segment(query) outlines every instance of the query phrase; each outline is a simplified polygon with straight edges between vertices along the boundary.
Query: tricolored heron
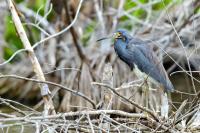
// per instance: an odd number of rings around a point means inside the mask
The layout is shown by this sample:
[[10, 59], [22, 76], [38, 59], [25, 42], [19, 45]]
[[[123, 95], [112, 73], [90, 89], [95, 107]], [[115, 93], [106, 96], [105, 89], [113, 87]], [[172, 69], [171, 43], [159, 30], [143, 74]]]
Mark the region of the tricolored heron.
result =
[[[122, 61], [124, 61], [130, 68], [132, 70], [134, 69], [141, 72], [145, 75], [157, 82], [161, 84], [165, 89], [165, 91], [174, 91], [174, 88], [170, 80], [169, 79], [164, 67], [163, 68], [163, 64], [159, 61], [154, 52], [146, 42], [138, 38], [132, 37], [126, 30], [120, 29], [115, 32], [114, 35], [114, 48], [116, 53]], [[98, 40], [100, 40], [107, 39], [105, 38], [101, 39]]]

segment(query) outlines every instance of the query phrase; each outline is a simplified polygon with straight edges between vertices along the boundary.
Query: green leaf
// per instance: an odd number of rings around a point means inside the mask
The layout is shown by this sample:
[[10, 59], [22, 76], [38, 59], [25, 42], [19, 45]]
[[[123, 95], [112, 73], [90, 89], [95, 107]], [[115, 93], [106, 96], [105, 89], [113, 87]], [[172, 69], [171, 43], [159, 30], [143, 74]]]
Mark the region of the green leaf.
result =
[[29, 2], [27, 6], [32, 9], [36, 12], [37, 12], [41, 15], [43, 16], [44, 15], [44, 11], [46, 0], [33, 0], [29, 1]]
[[137, 6], [137, 4], [131, 0], [127, 0], [124, 5], [124, 9], [127, 10]]
[[165, 5], [166, 6], [171, 2], [173, 2], [173, 0], [161, 0], [161, 2], [159, 2], [153, 5], [153, 10], [159, 10], [164, 9]]
[[87, 46], [87, 43], [90, 38], [91, 35], [94, 31], [96, 26], [96, 22], [94, 21], [92, 22], [86, 26], [86, 27], [84, 31], [83, 35], [81, 39], [83, 43], [84, 46]]
[[16, 3], [19, 3], [25, 1], [23, 0], [15, 0]]
[[149, 2], [149, 0], [139, 0], [140, 3], [144, 4]]
[[3, 48], [4, 55], [3, 53], [4, 60], [5, 58], [6, 60], [10, 58], [14, 52], [22, 48], [23, 48], [22, 42], [21, 41], [17, 33], [14, 25], [10, 16], [6, 16], [5, 19], [5, 27], [4, 36], [6, 43], [7, 41], [7, 46]]
[[5, 47], [3, 48], [4, 54], [3, 55], [5, 60], [7, 60], [11, 57], [14, 52], [13, 50], [7, 47]]
[[134, 16], [138, 18], [145, 18], [147, 14], [145, 10], [143, 9], [137, 9], [139, 10], [135, 10], [132, 14]]
[[194, 11], [196, 14], [200, 14], [200, 7], [198, 8]]
[[[129, 14], [131, 14], [133, 16], [141, 19], [146, 17], [147, 14], [145, 10], [141, 8], [138, 9], [133, 11]], [[137, 7], [137, 3], [132, 1], [133, 0], [127, 0], [124, 5], [124, 9], [127, 10], [129, 10], [133, 8]], [[121, 21], [125, 21], [129, 19], [130, 19], [130, 18], [126, 16], [122, 16], [120, 19]], [[148, 0], [140, 0], [137, 2], [141, 2], [139, 3], [144, 4], [148, 2]]]
[[23, 46], [21, 41], [18, 35], [17, 34], [15, 27], [10, 16], [6, 16], [5, 19], [6, 24], [5, 22], [5, 28], [4, 37], [6, 41], [10, 47], [15, 48], [12, 50], [17, 50], [22, 48]]

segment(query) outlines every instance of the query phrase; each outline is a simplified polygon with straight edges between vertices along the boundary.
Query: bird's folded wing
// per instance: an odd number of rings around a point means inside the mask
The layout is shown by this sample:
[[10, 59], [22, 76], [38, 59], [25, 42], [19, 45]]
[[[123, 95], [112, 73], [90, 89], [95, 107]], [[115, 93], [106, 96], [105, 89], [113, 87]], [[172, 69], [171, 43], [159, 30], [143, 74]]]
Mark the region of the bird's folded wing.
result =
[[129, 54], [130, 55], [132, 60], [142, 72], [144, 72], [157, 81], [164, 85], [166, 89], [173, 89], [173, 87], [163, 66], [161, 61], [159, 60], [158, 59], [151, 48], [150, 47], [150, 46], [141, 40], [134, 39], [130, 41], [126, 48]]

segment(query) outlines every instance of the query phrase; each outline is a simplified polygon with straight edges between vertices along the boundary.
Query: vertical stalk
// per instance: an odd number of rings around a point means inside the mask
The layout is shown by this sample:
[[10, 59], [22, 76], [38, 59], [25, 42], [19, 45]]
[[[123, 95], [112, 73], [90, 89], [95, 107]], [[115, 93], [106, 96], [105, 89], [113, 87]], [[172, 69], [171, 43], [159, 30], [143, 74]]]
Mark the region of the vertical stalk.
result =
[[[113, 93], [107, 88], [105, 87], [100, 88], [102, 89], [101, 92], [102, 92], [101, 99], [103, 101], [102, 104], [103, 104], [102, 109], [107, 110], [111, 110], [112, 108], [113, 97]], [[111, 88], [113, 88], [113, 70], [111, 64], [109, 64], [109, 63], [105, 65], [103, 73], [102, 83], [106, 84], [107, 85]], [[101, 115], [100, 117], [102, 124], [101, 122], [100, 127], [102, 127], [102, 128], [107, 130], [109, 133], [110, 129], [110, 124], [109, 122], [103, 123], [104, 115]], [[109, 117], [110, 117], [110, 115], [106, 115]]]
[[[16, 8], [12, 0], [7, 0], [8, 5], [10, 10], [13, 22], [16, 28], [18, 34], [26, 50], [27, 48], [28, 52], [28, 56], [32, 64], [33, 68], [34, 71], [36, 75], [38, 80], [45, 81], [45, 78], [40, 65], [32, 47], [29, 41], [22, 24], [17, 12]], [[55, 112], [52, 100], [50, 96], [50, 93], [49, 88], [47, 84], [39, 84], [44, 103], [44, 115], [55, 114]]]

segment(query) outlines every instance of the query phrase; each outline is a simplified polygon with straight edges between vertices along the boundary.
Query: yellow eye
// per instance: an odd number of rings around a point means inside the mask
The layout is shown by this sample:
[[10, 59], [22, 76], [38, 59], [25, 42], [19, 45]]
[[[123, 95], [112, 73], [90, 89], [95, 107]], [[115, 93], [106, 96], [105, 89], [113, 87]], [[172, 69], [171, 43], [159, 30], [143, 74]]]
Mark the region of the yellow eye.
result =
[[121, 38], [122, 36], [120, 32], [116, 32], [114, 36], [114, 38]]

